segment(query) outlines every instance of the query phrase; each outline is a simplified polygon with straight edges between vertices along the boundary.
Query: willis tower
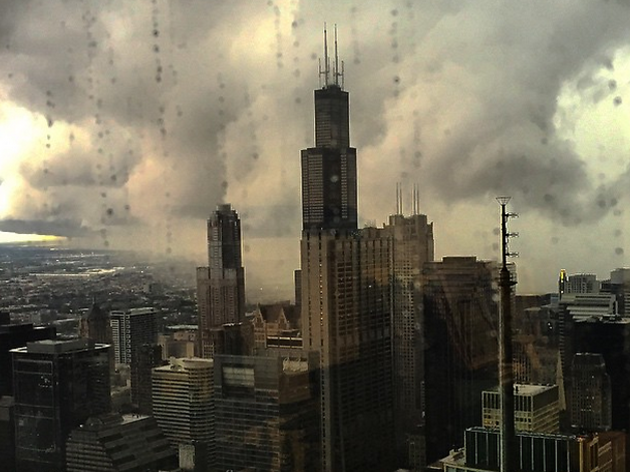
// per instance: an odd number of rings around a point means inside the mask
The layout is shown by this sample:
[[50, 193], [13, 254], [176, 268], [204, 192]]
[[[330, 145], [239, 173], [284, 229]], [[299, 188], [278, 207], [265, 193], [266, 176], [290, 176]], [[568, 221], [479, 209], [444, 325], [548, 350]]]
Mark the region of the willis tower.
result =
[[343, 89], [343, 74], [339, 69], [336, 34], [335, 43], [334, 65], [331, 71], [325, 30], [324, 65], [319, 69], [324, 82], [321, 89], [315, 91], [315, 147], [301, 151], [303, 229], [301, 243], [301, 322], [304, 348], [319, 355], [319, 382], [321, 457], [321, 470], [327, 472], [366, 471], [392, 471], [393, 439], [393, 414], [390, 282], [392, 241], [382, 231], [375, 228], [357, 229], [357, 179], [356, 150], [349, 145], [349, 96]]

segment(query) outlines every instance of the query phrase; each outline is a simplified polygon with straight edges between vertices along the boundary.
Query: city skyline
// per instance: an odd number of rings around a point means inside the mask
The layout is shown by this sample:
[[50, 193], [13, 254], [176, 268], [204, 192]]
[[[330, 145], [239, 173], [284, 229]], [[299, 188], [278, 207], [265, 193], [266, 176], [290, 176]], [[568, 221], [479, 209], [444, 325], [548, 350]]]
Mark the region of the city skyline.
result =
[[[231, 202], [243, 219], [244, 258], [250, 292], [275, 290], [264, 278], [289, 282], [298, 263], [299, 213], [299, 162], [294, 153], [312, 141], [309, 108], [311, 90], [317, 87], [317, 57], [321, 55], [322, 23], [339, 23], [339, 51], [346, 60], [346, 84], [353, 94], [353, 144], [361, 149], [358, 180], [358, 223], [383, 222], [396, 208], [395, 185], [400, 181], [409, 194], [417, 183], [421, 210], [435, 223], [437, 259], [450, 255], [475, 255], [483, 259], [498, 258], [498, 208], [493, 198], [500, 194], [512, 195], [512, 209], [522, 216], [511, 226], [522, 235], [512, 246], [520, 253], [518, 287], [521, 292], [554, 290], [558, 271], [593, 272], [603, 279], [612, 268], [628, 265], [624, 252], [629, 227], [623, 212], [627, 174], [623, 154], [628, 135], [624, 77], [630, 66], [625, 26], [630, 10], [619, 2], [582, 6], [536, 2], [508, 9], [489, 1], [470, 5], [402, 5], [395, 1], [376, 4], [308, 5], [287, 1], [252, 6], [237, 2], [229, 9], [193, 1], [188, 10], [158, 2], [141, 4], [134, 10], [117, 1], [73, 9], [59, 0], [36, 6], [0, 6], [7, 25], [0, 25], [3, 63], [0, 70], [0, 143], [8, 150], [0, 165], [0, 230], [70, 235], [74, 243], [121, 249], [136, 240], [158, 253], [190, 256], [203, 261], [204, 221], [218, 202]], [[36, 35], [46, 18], [45, 39]]]

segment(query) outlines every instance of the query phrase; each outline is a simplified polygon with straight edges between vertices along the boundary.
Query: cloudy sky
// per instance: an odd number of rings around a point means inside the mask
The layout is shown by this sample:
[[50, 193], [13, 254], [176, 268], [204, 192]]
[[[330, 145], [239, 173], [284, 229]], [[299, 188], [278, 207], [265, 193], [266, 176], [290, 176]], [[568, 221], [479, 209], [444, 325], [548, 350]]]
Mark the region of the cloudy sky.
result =
[[286, 293], [298, 261], [300, 227], [299, 150], [313, 144], [313, 89], [318, 87], [317, 63], [322, 54], [322, 24], [339, 25], [339, 53], [345, 64], [345, 87], [351, 95], [351, 142], [359, 151], [359, 211], [362, 222], [382, 224], [395, 209], [395, 183], [403, 183], [407, 214], [414, 184], [420, 189], [420, 208], [434, 223], [437, 255], [476, 255], [481, 258], [497, 258], [498, 195], [511, 195], [510, 209], [521, 216], [510, 224], [520, 235], [511, 248], [519, 253], [519, 291], [553, 290], [560, 268], [606, 277], [610, 269], [627, 265], [629, 223], [625, 210], [630, 201], [630, 172], [627, 157], [630, 141], [630, 4], [622, 0], [531, 0], [526, 2], [431, 0], [413, 1], [241, 0], [0, 0], [0, 232], [0, 239], [15, 240], [32, 233], [67, 237], [72, 245], [142, 249], [205, 261], [205, 219], [219, 202], [231, 202], [242, 216], [250, 298], [279, 291]]

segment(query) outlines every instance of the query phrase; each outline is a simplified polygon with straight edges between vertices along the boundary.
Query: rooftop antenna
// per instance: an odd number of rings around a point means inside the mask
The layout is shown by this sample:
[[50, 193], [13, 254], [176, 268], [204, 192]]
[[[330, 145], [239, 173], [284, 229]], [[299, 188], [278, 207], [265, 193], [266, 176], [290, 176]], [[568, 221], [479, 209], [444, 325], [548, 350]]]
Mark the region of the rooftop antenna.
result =
[[401, 181], [400, 186], [400, 193], [399, 191], [400, 197], [400, 215], [404, 215], [405, 213], [405, 207], [403, 202], [402, 183]]
[[345, 78], [344, 71], [344, 62], [342, 59], [341, 64], [341, 88], [343, 91], [344, 87]]
[[414, 216], [418, 214], [418, 195], [417, 184], [414, 184], [412, 194], [412, 213]]
[[326, 23], [324, 23], [324, 73], [325, 83], [324, 87], [328, 87], [329, 75], [329, 60], [328, 55], [327, 34], [327, 30]]
[[334, 38], [335, 60], [334, 69], [335, 85], [339, 87], [339, 78], [340, 74], [339, 71], [338, 50], [337, 28], [337, 26], [335, 23], [334, 28]]
[[318, 58], [318, 78], [319, 88], [321, 88], [321, 78], [322, 74], [321, 63], [321, 58]]
[[499, 353], [499, 369], [501, 420], [500, 435], [501, 447], [500, 472], [510, 472], [517, 470], [518, 450], [515, 433], [514, 410], [514, 389], [512, 333], [512, 286], [516, 284], [510, 274], [507, 264], [507, 258], [517, 254], [508, 252], [508, 239], [517, 236], [517, 233], [509, 233], [507, 227], [508, 218], [518, 216], [514, 213], [508, 213], [505, 208], [510, 200], [510, 196], [500, 196], [496, 198], [501, 207], [501, 247], [502, 255], [500, 275], [500, 294]]
[[399, 201], [399, 182], [396, 182], [396, 213], [397, 215], [400, 214]]

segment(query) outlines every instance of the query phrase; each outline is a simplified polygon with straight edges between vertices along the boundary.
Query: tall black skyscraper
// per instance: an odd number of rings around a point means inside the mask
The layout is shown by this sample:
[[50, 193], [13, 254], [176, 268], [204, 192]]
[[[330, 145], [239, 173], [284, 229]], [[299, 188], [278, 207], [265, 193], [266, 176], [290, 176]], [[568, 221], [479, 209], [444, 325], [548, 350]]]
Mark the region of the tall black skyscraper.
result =
[[236, 211], [232, 209], [230, 204], [220, 204], [208, 220], [207, 233], [209, 266], [197, 268], [197, 289], [201, 346], [201, 353], [204, 358], [212, 357], [214, 352], [211, 334], [211, 330], [227, 323], [235, 323], [241, 321], [244, 315], [245, 305], [244, 270], [242, 263], [241, 240], [241, 226], [239, 217]]
[[15, 409], [16, 453], [17, 472], [65, 472], [65, 459], [66, 441], [70, 432], [92, 416], [109, 412], [111, 407], [108, 345], [92, 343], [86, 340], [60, 341], [45, 340], [36, 342], [30, 342], [24, 347], [12, 350], [13, 362]]
[[302, 213], [304, 230], [333, 229], [348, 229], [353, 230], [357, 228], [357, 178], [356, 149], [350, 147], [349, 130], [349, 94], [343, 90], [339, 81], [343, 74], [339, 72], [335, 37], [335, 68], [330, 72], [327, 50], [325, 54], [325, 68], [320, 73], [324, 78], [324, 87], [314, 92], [315, 108], [315, 146], [301, 151], [302, 171]]
[[391, 328], [391, 262], [392, 241], [384, 231], [372, 228], [357, 231], [357, 188], [356, 149], [349, 147], [349, 124], [348, 93], [342, 90], [335, 46], [335, 65], [331, 73], [326, 46], [322, 89], [315, 91], [315, 146], [301, 152], [303, 227], [301, 246], [300, 296], [302, 337], [304, 348], [319, 355], [321, 470], [331, 472], [393, 470], [393, 406]]

